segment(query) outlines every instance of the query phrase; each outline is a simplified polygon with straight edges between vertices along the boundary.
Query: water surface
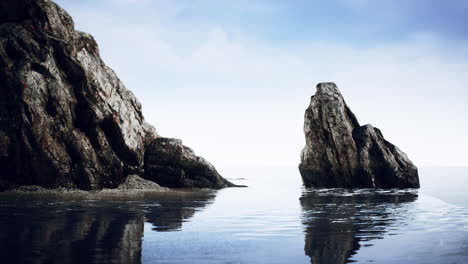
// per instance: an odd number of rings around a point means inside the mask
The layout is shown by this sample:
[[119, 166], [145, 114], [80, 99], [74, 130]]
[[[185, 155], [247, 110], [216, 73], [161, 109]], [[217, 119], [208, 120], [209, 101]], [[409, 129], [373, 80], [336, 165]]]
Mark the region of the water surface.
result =
[[422, 190], [386, 190], [306, 189], [301, 186], [300, 177], [296, 169], [239, 169], [223, 172], [227, 177], [245, 178], [234, 182], [249, 185], [249, 188], [229, 188], [218, 191], [196, 192], [180, 192], [173, 194], [149, 194], [138, 196], [108, 196], [84, 195], [67, 197], [50, 195], [18, 196], [0, 194], [0, 258], [3, 263], [350, 263], [468, 263], [468, 230], [467, 187], [463, 186], [468, 170], [461, 168], [421, 169]]

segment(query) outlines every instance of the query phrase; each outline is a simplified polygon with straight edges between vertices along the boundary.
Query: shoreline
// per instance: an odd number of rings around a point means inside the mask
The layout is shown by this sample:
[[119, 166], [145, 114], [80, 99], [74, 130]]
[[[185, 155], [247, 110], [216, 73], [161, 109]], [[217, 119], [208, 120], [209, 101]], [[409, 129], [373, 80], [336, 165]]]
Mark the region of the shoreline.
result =
[[174, 196], [178, 197], [183, 196], [188, 196], [200, 194], [204, 195], [217, 192], [216, 190], [205, 188], [186, 188], [174, 189], [161, 186], [153, 182], [143, 179], [136, 175], [131, 175], [121, 184], [117, 188], [109, 189], [107, 188], [99, 190], [83, 190], [75, 188], [66, 188], [62, 187], [54, 188], [46, 188], [35, 185], [24, 185], [13, 189], [0, 192], [0, 198], [9, 197], [23, 197], [27, 198], [32, 197], [49, 197], [72, 198], [97, 199], [109, 197], [110, 198], [116, 198], [120, 197], [124, 198], [132, 197], [161, 196]]

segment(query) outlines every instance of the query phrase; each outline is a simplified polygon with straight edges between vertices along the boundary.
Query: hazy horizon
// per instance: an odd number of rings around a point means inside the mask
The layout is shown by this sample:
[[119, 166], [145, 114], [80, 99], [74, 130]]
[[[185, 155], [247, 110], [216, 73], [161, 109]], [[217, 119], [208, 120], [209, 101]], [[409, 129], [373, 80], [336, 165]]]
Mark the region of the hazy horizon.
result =
[[55, 1], [73, 16], [77, 29], [92, 34], [98, 42], [103, 59], [141, 102], [146, 120], [153, 125], [161, 136], [178, 138], [221, 170], [228, 167], [274, 166], [296, 166], [299, 162], [299, 154], [304, 145], [303, 116], [317, 83], [327, 81], [335, 82], [362, 125], [369, 123], [381, 130], [386, 139], [404, 151], [417, 166], [468, 166], [467, 82], [468, 76], [468, 31], [464, 28], [467, 22], [468, 1], [392, 1], [336, 0], [325, 3], [266, 1], [186, 1], [106, 0], [92, 1], [59, 0]]

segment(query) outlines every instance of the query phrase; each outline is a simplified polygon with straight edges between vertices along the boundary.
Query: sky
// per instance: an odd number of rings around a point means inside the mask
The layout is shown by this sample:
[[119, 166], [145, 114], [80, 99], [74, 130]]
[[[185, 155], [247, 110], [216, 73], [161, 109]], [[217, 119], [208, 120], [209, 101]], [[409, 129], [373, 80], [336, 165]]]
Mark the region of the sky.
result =
[[335, 82], [362, 125], [371, 124], [381, 130], [385, 138], [402, 149], [417, 166], [468, 166], [468, 0], [336, 0], [324, 1], [236, 0], [57, 0], [56, 2], [73, 16], [76, 29], [92, 34], [98, 42], [102, 58], [141, 102], [146, 120], [155, 126], [161, 136], [178, 138], [216, 166], [222, 174], [223, 169], [235, 167], [296, 167], [300, 161], [300, 152], [305, 143], [303, 131], [304, 112], [319, 82]]

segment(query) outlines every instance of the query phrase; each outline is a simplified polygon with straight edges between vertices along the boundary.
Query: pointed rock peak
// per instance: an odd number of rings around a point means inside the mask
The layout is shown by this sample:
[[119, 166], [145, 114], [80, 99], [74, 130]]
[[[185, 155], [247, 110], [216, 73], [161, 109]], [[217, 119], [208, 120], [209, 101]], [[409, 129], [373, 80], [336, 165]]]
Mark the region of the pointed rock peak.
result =
[[351, 188], [410, 188], [419, 187], [419, 179], [417, 169], [403, 152], [389, 142], [385, 140], [380, 130], [370, 125], [360, 126], [355, 116], [345, 102], [335, 83], [318, 83], [317, 91], [305, 113], [304, 131], [306, 139], [306, 144], [301, 154], [301, 162], [299, 167], [304, 184], [308, 187], [321, 187], [334, 188], [338, 187]]
[[323, 82], [316, 85], [317, 90], [316, 95], [323, 94], [334, 96], [341, 96], [341, 94], [337, 86], [334, 82]]

